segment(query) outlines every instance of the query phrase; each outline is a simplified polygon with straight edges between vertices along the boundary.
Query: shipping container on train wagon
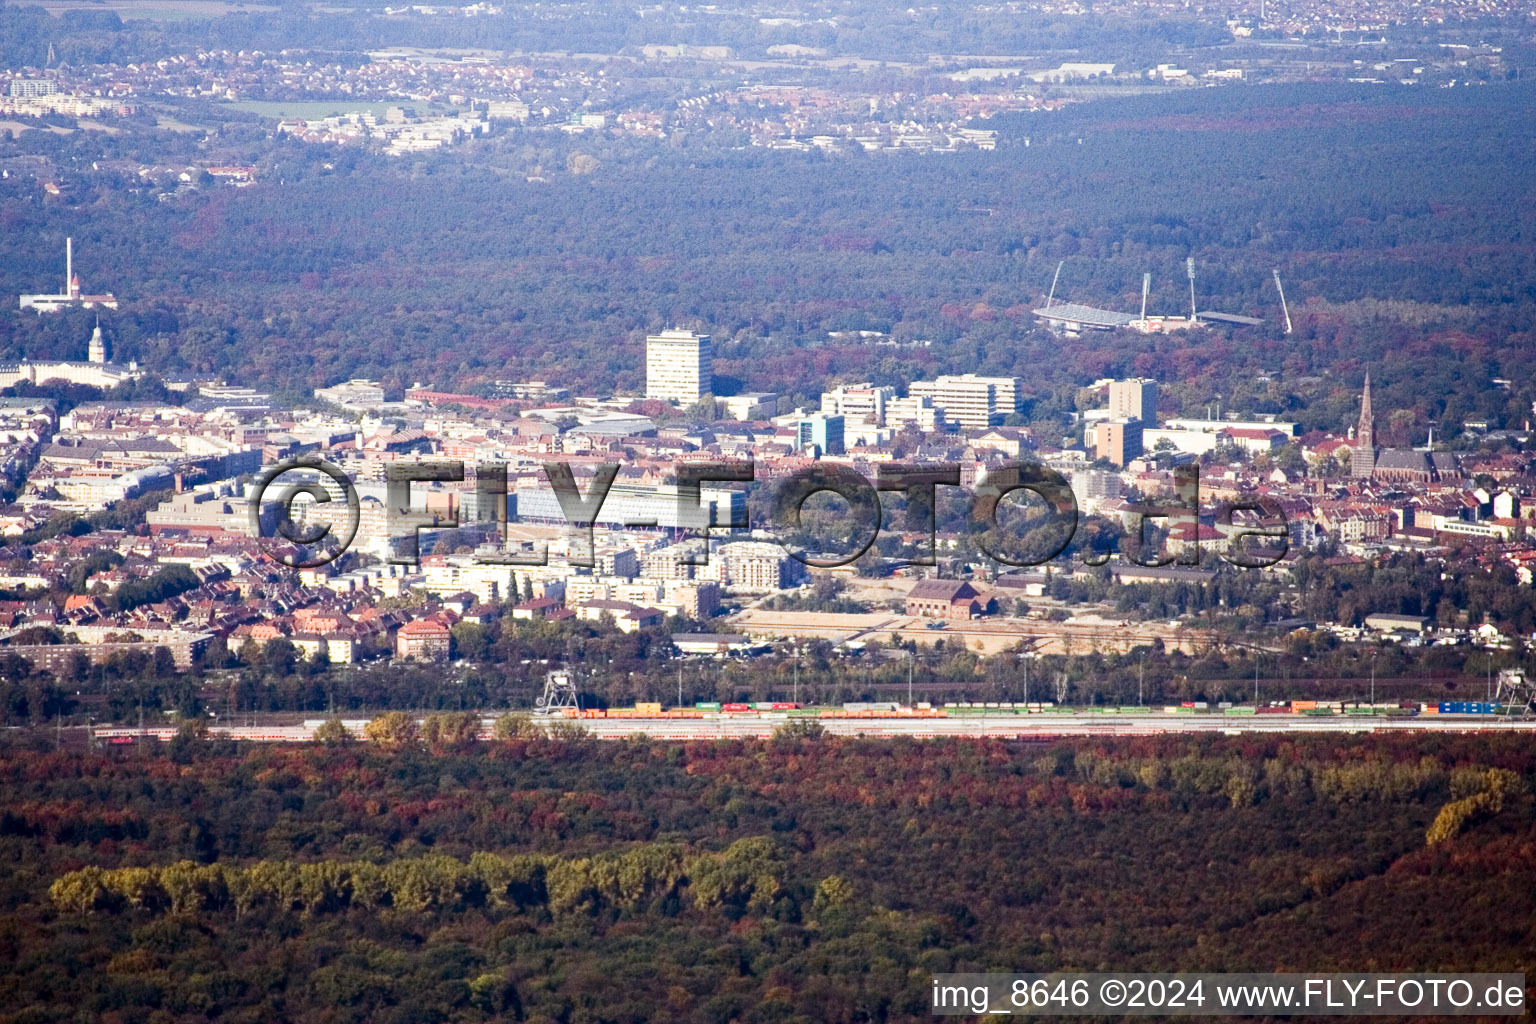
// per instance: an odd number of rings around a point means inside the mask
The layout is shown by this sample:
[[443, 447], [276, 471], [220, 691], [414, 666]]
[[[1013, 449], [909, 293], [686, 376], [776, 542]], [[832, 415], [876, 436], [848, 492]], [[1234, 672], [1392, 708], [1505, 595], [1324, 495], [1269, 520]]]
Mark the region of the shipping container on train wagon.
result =
[[1498, 705], [1488, 702], [1454, 701], [1454, 702], [1439, 702], [1439, 712], [1443, 714], [1490, 714], [1494, 713]]

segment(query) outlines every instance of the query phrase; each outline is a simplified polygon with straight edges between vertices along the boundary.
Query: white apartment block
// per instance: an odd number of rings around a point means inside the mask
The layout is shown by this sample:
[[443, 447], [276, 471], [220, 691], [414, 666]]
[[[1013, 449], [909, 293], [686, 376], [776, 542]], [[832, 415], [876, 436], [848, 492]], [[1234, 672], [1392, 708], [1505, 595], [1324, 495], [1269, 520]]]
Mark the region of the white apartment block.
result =
[[510, 567], [475, 562], [470, 556], [455, 556], [446, 562], [423, 564], [421, 588], [438, 596], [449, 596], [467, 591], [483, 602], [489, 603], [501, 600], [514, 599], [517, 593], [514, 573]]
[[943, 409], [937, 407], [931, 396], [909, 396], [891, 400], [886, 407], [886, 422], [890, 427], [899, 430], [911, 424], [926, 433], [941, 432], [948, 428]]
[[712, 348], [710, 336], [674, 329], [647, 337], [646, 378], [646, 398], [688, 404], [694, 403], [712, 390]]
[[990, 383], [994, 388], [994, 414], [1002, 416], [1022, 411], [1022, 392], [1020, 379], [1013, 377], [979, 377], [967, 373], [964, 378], [972, 378]]
[[598, 550], [594, 554], [594, 571], [597, 575], [630, 578], [638, 576], [640, 569], [639, 560], [635, 551], [630, 548], [610, 548]]
[[804, 566], [787, 554], [784, 548], [777, 543], [750, 541], [723, 544], [711, 558], [712, 565], [719, 561], [732, 587], [743, 590], [770, 591], [796, 586], [804, 572]]
[[1020, 390], [1018, 378], [984, 377], [973, 374], [941, 376], [932, 381], [914, 381], [908, 389], [908, 398], [930, 398], [935, 408], [942, 410], [945, 419], [965, 429], [984, 429], [1019, 409]]
[[871, 423], [877, 425], [885, 425], [887, 404], [895, 398], [895, 389], [889, 386], [877, 387], [868, 382], [843, 386], [822, 394], [820, 410], [824, 415], [842, 415], [848, 423]]
[[690, 560], [703, 561], [705, 554], [700, 544], [696, 543], [671, 544], [645, 552], [641, 557], [641, 575], [647, 578], [675, 580], [689, 580], [695, 576], [695, 567]]

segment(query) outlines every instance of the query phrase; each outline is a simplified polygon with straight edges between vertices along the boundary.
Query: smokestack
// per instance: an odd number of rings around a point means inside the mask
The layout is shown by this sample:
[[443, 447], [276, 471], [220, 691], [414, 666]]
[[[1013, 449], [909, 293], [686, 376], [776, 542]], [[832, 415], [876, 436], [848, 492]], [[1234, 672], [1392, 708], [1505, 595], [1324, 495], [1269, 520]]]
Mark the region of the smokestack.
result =
[[66, 277], [65, 288], [63, 292], [66, 296], [71, 295], [72, 284], [73, 280], [72, 261], [72, 237], [67, 237], [66, 242]]
[[1141, 330], [1146, 331], [1146, 309], [1150, 284], [1150, 273], [1144, 273], [1141, 306]]

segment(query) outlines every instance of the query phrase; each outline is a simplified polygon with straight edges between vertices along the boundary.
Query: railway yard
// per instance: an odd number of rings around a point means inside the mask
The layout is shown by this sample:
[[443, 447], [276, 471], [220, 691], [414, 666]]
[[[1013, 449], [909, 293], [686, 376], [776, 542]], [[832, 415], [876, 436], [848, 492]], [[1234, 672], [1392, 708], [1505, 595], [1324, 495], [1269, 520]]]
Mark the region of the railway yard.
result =
[[[921, 739], [983, 737], [1045, 740], [1065, 736], [1133, 736], [1177, 733], [1237, 735], [1245, 733], [1302, 732], [1314, 733], [1516, 731], [1536, 731], [1536, 716], [1487, 703], [1348, 706], [1342, 703], [1302, 701], [1262, 706], [1140, 708], [955, 705], [938, 708], [884, 706], [829, 708], [728, 706], [669, 710], [653, 708], [576, 711], [572, 709], [527, 717], [530, 723], [547, 728], [557, 723], [578, 725], [595, 739], [622, 739], [640, 735], [667, 741], [768, 738], [790, 723], [813, 722], [831, 736], [902, 736]], [[311, 743], [324, 718], [294, 723], [273, 722], [211, 727], [208, 734], [249, 742]], [[107, 745], [170, 740], [179, 733], [176, 727], [103, 727], [92, 730], [94, 740]], [[363, 737], [371, 718], [340, 719], [352, 736]], [[495, 738], [495, 717], [481, 717], [480, 739]]]

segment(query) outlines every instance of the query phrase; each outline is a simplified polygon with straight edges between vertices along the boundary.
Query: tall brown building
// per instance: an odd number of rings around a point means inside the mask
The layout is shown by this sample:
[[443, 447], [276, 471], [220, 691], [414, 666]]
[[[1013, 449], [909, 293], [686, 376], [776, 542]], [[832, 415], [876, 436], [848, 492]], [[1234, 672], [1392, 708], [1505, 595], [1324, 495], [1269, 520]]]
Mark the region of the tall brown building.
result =
[[1106, 459], [1115, 466], [1122, 467], [1143, 453], [1143, 422], [1138, 419], [1113, 419], [1099, 422], [1095, 425], [1094, 438], [1095, 457]]

